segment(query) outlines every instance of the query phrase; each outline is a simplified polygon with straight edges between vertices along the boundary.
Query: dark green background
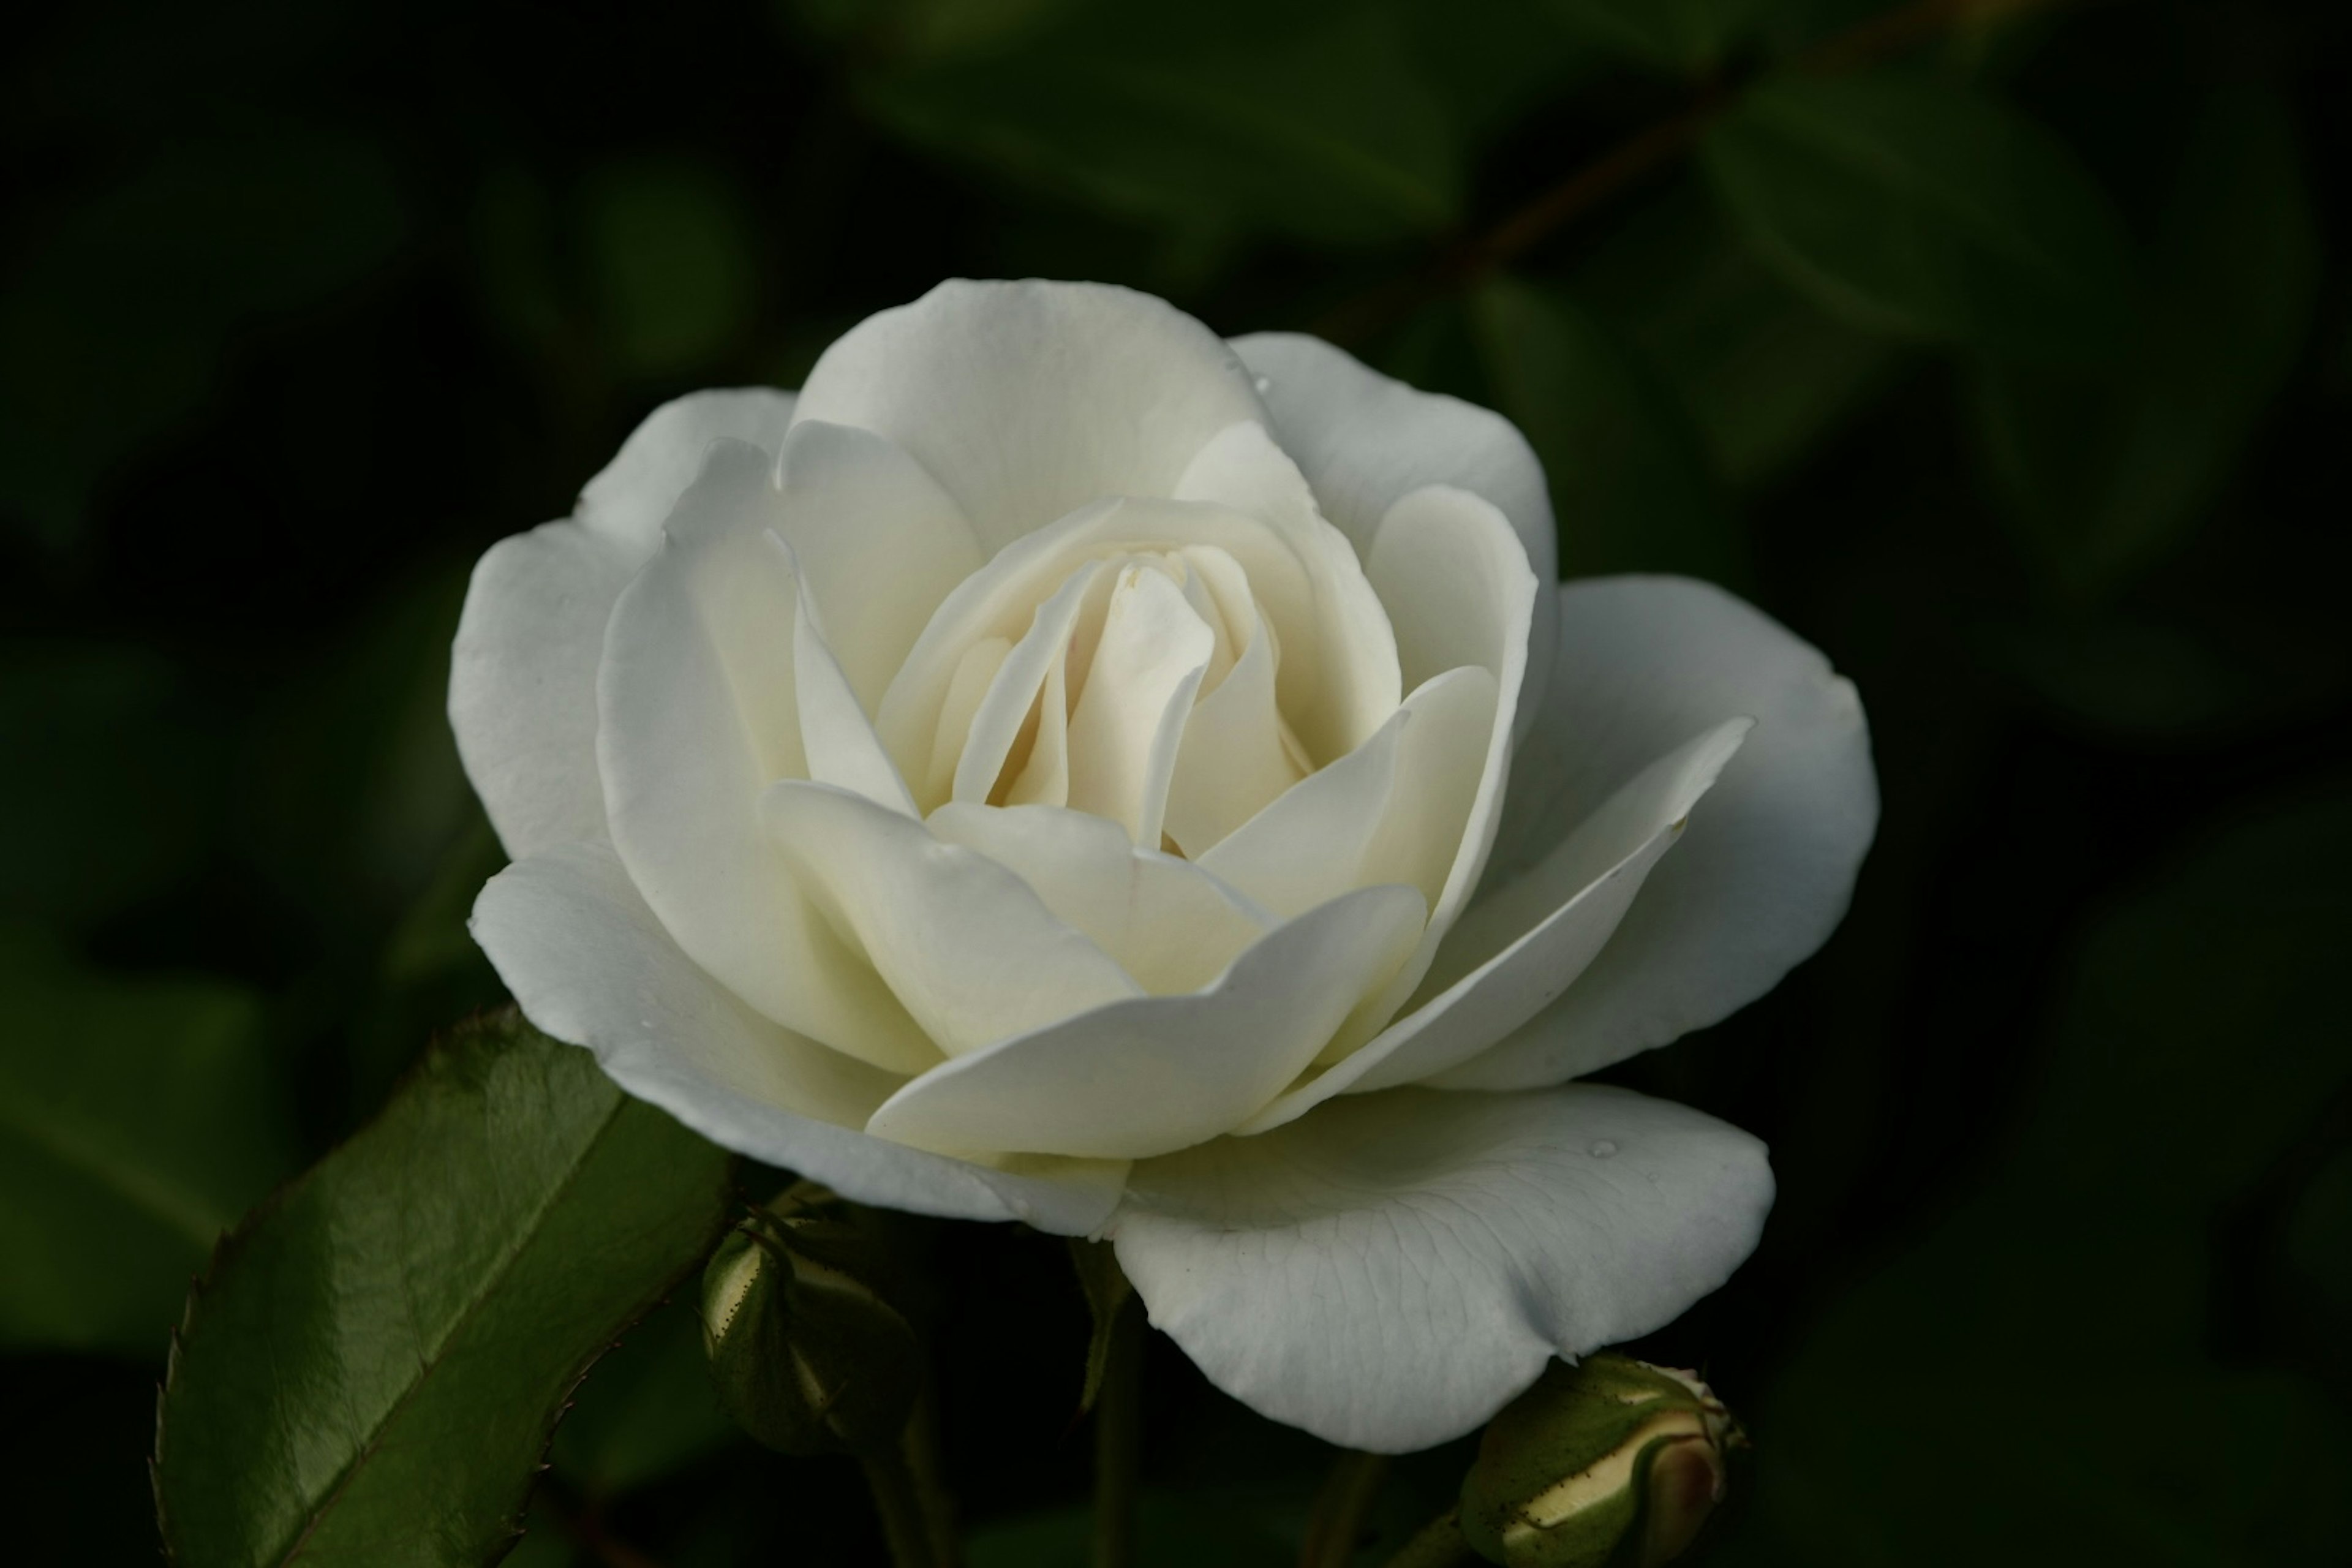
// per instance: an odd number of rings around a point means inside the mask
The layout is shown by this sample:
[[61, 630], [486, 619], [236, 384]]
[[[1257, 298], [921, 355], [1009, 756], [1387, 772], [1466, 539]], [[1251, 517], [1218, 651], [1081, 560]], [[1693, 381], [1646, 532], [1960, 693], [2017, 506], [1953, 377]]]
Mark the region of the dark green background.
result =
[[[152, 1561], [145, 1456], [166, 1336], [212, 1234], [368, 1117], [435, 1029], [500, 997], [461, 920], [497, 857], [440, 717], [447, 644], [468, 566], [490, 541], [555, 515], [655, 403], [697, 385], [796, 382], [832, 336], [950, 273], [1105, 278], [1165, 294], [1222, 331], [1323, 329], [1391, 372], [1506, 408], [1551, 466], [1568, 571], [1686, 570], [1734, 586], [1831, 653], [1871, 710], [1886, 816], [1847, 924], [1821, 956], [1732, 1022], [1609, 1076], [1715, 1110], [1770, 1140], [1782, 1193], [1761, 1250], [1730, 1285], [1641, 1352], [1706, 1370], [1757, 1436], [1708, 1563], [2318, 1563], [2351, 1560], [2352, 952], [2352, 16], [2327, 0], [2046, 6], [2003, 25], [1853, 33], [1870, 0], [1397, 0], [1286, 5], [995, 0], [562, 7], [91, 2], [19, 17], [0, 89], [0, 1555], [38, 1564]], [[589, 1378], [519, 1562], [552, 1565], [599, 1532], [666, 1565], [864, 1562], [877, 1550], [852, 1469], [730, 1444], [710, 1414], [685, 1313], [669, 1308]], [[949, 1459], [984, 1564], [1076, 1561], [1087, 1436], [1075, 1417], [1086, 1314], [1058, 1244], [1001, 1228], [939, 1227]], [[1285, 1562], [1328, 1454], [1237, 1410], [1160, 1342], [1149, 1363], [1148, 1562]], [[1493, 267], [1477, 237], [1631, 134], [1702, 106], [1700, 140]], [[1391, 1539], [1444, 1500], [1459, 1447], [1400, 1466], [1375, 1515]]]

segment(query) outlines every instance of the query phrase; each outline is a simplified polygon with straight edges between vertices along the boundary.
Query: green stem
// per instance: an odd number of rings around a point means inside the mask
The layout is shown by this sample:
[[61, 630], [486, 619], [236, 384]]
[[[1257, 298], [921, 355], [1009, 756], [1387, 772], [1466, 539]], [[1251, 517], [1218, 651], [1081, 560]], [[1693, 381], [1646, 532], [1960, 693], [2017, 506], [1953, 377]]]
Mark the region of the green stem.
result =
[[1391, 1460], [1385, 1456], [1349, 1450], [1339, 1454], [1316, 1500], [1299, 1560], [1300, 1568], [1349, 1568], [1363, 1533], [1363, 1521], [1386, 1474]]
[[1095, 1507], [1092, 1568], [1129, 1568], [1134, 1557], [1138, 1480], [1141, 1438], [1140, 1383], [1143, 1335], [1139, 1301], [1131, 1296], [1118, 1306], [1110, 1331], [1103, 1376], [1095, 1409]]
[[1409, 1541], [1389, 1560], [1384, 1568], [1466, 1568], [1481, 1560], [1464, 1540], [1459, 1525], [1458, 1510], [1450, 1508]]
[[953, 1499], [945, 1485], [940, 1452], [935, 1387], [928, 1370], [901, 1443], [914, 1483], [918, 1504], [924, 1518], [932, 1560], [940, 1568], [958, 1568], [962, 1559]]
[[893, 1568], [937, 1568], [930, 1530], [915, 1474], [902, 1446], [876, 1451], [862, 1458], [862, 1464], [883, 1529]]

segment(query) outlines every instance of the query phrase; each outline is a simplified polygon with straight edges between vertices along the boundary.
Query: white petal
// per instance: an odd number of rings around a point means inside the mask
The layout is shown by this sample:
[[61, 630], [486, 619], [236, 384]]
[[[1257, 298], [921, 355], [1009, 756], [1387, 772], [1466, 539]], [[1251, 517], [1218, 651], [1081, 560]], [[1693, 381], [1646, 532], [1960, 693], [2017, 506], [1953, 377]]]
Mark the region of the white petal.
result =
[[[1038, 608], [1029, 626], [999, 665], [970, 722], [953, 775], [953, 799], [982, 805], [990, 799], [1029, 715], [1039, 709], [1041, 693], [1056, 669], [1066, 670], [1066, 654], [1074, 629], [1089, 594], [1108, 567], [1098, 563], [1080, 568]], [[1057, 727], [1066, 738], [1066, 688], [1057, 695]], [[1066, 795], [1066, 753], [1065, 749], [1062, 785]], [[1039, 713], [1039, 729], [1045, 728], [1045, 715]]]
[[956, 499], [990, 552], [1102, 496], [1168, 496], [1186, 462], [1216, 431], [1235, 421], [1263, 417], [1248, 377], [1230, 349], [1192, 319], [1149, 295], [1097, 284], [950, 280], [913, 303], [868, 318], [825, 350], [801, 393], [797, 417], [865, 427], [903, 446]]
[[780, 481], [783, 498], [780, 531], [794, 550], [830, 646], [865, 710], [875, 711], [888, 683], [937, 605], [985, 559], [970, 524], [935, 480], [898, 447], [869, 432], [810, 419], [793, 426], [780, 458]]
[[470, 928], [530, 1019], [548, 1034], [589, 1047], [615, 1083], [725, 1147], [822, 1181], [856, 1201], [941, 1216], [989, 1220], [1017, 1218], [1062, 1234], [1087, 1234], [1102, 1225], [1117, 1197], [1124, 1170], [1100, 1162], [1030, 1162], [1019, 1171], [994, 1169], [911, 1150], [856, 1131], [901, 1080], [812, 1042], [759, 1015], [692, 963], [672, 942], [609, 849], [575, 845], [518, 863], [490, 880], [478, 899]]
[[1164, 994], [1197, 990], [1208, 984], [1274, 923], [1272, 917], [1195, 864], [1132, 844], [1119, 826], [1097, 816], [1041, 805], [999, 808], [953, 802], [932, 814], [927, 825], [940, 839], [979, 850], [1019, 876], [1057, 917], [1104, 948], [1149, 994]]
[[921, 824], [845, 792], [796, 780], [772, 785], [761, 805], [765, 826], [811, 898], [822, 906], [834, 927], [856, 946], [931, 1039], [952, 1057], [1140, 993], [1140, 988], [1096, 944], [1058, 920], [1020, 879], [982, 853], [937, 840]]
[[[1261, 396], [1272, 414], [1274, 436], [1304, 471], [1326, 515], [1367, 555], [1383, 518], [1397, 500], [1429, 484], [1444, 484], [1481, 496], [1501, 510], [1523, 544], [1538, 583], [1549, 586], [1558, 577], [1557, 532], [1543, 470], [1532, 449], [1515, 426], [1497, 414], [1448, 396], [1421, 392], [1372, 370], [1329, 343], [1302, 334], [1265, 333], [1234, 340], [1233, 345], [1260, 383]], [[1553, 606], [1548, 595], [1538, 596], [1530, 628], [1531, 664], [1538, 679], [1549, 670], [1554, 630]], [[1532, 718], [1523, 718], [1516, 731], [1523, 735]]]
[[700, 470], [706, 452], [714, 440], [731, 439], [753, 445], [772, 458], [780, 449], [795, 408], [793, 395], [767, 388], [702, 390], [656, 407], [627, 437], [615, 458], [583, 489], [574, 515], [586, 528], [645, 559], [659, 546], [661, 527], [677, 500]]
[[922, 1147], [1128, 1158], [1167, 1152], [1213, 1138], [1259, 1107], [1302, 1067], [1361, 996], [1394, 969], [1418, 934], [1424, 908], [1411, 889], [1386, 887], [1360, 889], [1278, 928], [1244, 953], [1226, 974], [1205, 992], [1119, 1003], [954, 1061], [907, 1085], [873, 1116], [868, 1131]]
[[795, 698], [808, 778], [848, 789], [911, 817], [919, 814], [905, 783], [883, 747], [820, 626], [810, 597], [808, 581], [789, 545], [774, 533], [768, 540], [784, 556], [794, 575], [796, 592], [792, 636]]
[[1696, 738], [1638, 774], [1558, 846], [1547, 859], [1511, 884], [1473, 904], [1442, 945], [1417, 1005], [1389, 1028], [1312, 1079], [1281, 1097], [1239, 1131], [1253, 1133], [1288, 1122], [1337, 1093], [1366, 1092], [1413, 1082], [1462, 1062], [1509, 1034], [1566, 990], [1602, 948], [1654, 867], [1679, 837], [1690, 813], [1737, 751], [1752, 724], [1739, 718]]
[[[1315, 636], [1315, 588], [1307, 569], [1277, 532], [1255, 518], [1209, 503], [1125, 499], [1088, 507], [1003, 548], [940, 605], [885, 694], [876, 722], [887, 747], [910, 779], [934, 761], [937, 740], [952, 729], [940, 719], [960, 667], [976, 644], [1001, 638], [1008, 648], [1030, 629], [1037, 607], [1089, 562], [1119, 559], [1139, 550], [1179, 553], [1201, 546], [1222, 551], [1240, 563], [1265, 618], [1276, 626], [1281, 647]], [[1082, 627], [1074, 651], [1087, 654]], [[948, 796], [918, 794], [929, 804]], [[953, 729], [959, 748], [965, 731]]]
[[758, 798], [771, 780], [806, 775], [793, 658], [798, 595], [787, 555], [770, 532], [778, 500], [765, 455], [744, 444], [721, 440], [670, 518], [667, 544], [623, 594], [614, 612], [600, 671], [598, 753], [613, 841], [635, 884], [688, 956], [772, 1020], [894, 1071], [921, 1071], [938, 1054], [874, 973], [833, 935], [759, 830]]
[[1068, 726], [1069, 805], [1123, 824], [1138, 845], [1158, 848], [1169, 787], [1194, 695], [1213, 651], [1214, 637], [1168, 574], [1137, 563], [1121, 569], [1111, 588], [1104, 626]]
[[1421, 947], [1379, 1005], [1365, 1016], [1366, 1033], [1385, 1024], [1422, 981], [1440, 943], [1478, 882], [1499, 822], [1509, 761], [1513, 716], [1522, 700], [1532, 605], [1541, 596], [1520, 542], [1495, 505], [1467, 492], [1441, 485], [1412, 491], [1391, 506], [1374, 541], [1367, 570], [1395, 626], [1402, 667], [1408, 681], [1421, 684], [1464, 667], [1484, 669], [1494, 678], [1493, 705], [1486, 730], [1428, 750], [1433, 766], [1412, 802], [1402, 801], [1391, 819], [1400, 828], [1423, 834], [1412, 874], [1422, 886], [1441, 885], [1431, 896], [1431, 921]]
[[1276, 702], [1274, 639], [1268, 628], [1256, 625], [1240, 658], [1215, 689], [1199, 700], [1189, 715], [1170, 789], [1165, 831], [1186, 855], [1198, 858], [1300, 780], [1304, 774], [1283, 732], [1284, 721]]
[[1438, 677], [1411, 695], [1380, 731], [1350, 754], [1307, 777], [1199, 858], [1201, 865], [1279, 916], [1292, 916], [1354, 887], [1387, 881], [1411, 882], [1428, 898], [1441, 891], [1458, 841], [1472, 784], [1495, 721], [1495, 681], [1486, 670], [1471, 665]]
[[612, 605], [642, 562], [632, 551], [566, 521], [506, 539], [491, 548], [475, 567], [452, 650], [449, 715], [462, 763], [509, 857], [520, 858], [562, 843], [605, 840], [605, 803], [596, 767], [596, 672]]
[[1346, 1447], [1402, 1453], [1469, 1432], [1534, 1380], [1553, 1356], [1571, 1357], [1658, 1329], [1723, 1282], [1755, 1246], [1773, 1190], [1762, 1146], [1751, 1136], [1691, 1110], [1609, 1088], [1581, 1085], [1517, 1095], [1443, 1094], [1412, 1089], [1338, 1100], [1272, 1134], [1215, 1142], [1137, 1164], [1111, 1228], [1120, 1264], [1146, 1301], [1152, 1323], [1170, 1334], [1217, 1386], [1258, 1412]]
[[1253, 421], [1223, 429], [1192, 458], [1175, 488], [1175, 499], [1217, 502], [1264, 521], [1277, 531], [1307, 568], [1316, 595], [1313, 637], [1288, 641], [1279, 678], [1281, 705], [1299, 727], [1299, 737], [1316, 758], [1328, 760], [1346, 754], [1385, 721], [1409, 684], [1399, 673], [1397, 648], [1386, 611], [1365, 574], [1357, 546], [1322, 516], [1310, 486], [1291, 457], [1278, 447], [1263, 426]]
[[1820, 944], [1840, 919], [1875, 826], [1878, 798], [1860, 699], [1820, 653], [1745, 603], [1708, 584], [1675, 578], [1622, 577], [1580, 581], [1560, 589], [1562, 639], [1542, 719], [1516, 770], [1495, 869], [1497, 881], [1544, 854], [1563, 826], [1578, 822], [1644, 763], [1683, 737], [1737, 714], [1753, 717], [1757, 726], [1601, 953], [1567, 994], [1510, 1038], [1434, 1081], [1474, 1088], [1517, 1088], [1577, 1077], [1717, 1021], [1762, 994]]

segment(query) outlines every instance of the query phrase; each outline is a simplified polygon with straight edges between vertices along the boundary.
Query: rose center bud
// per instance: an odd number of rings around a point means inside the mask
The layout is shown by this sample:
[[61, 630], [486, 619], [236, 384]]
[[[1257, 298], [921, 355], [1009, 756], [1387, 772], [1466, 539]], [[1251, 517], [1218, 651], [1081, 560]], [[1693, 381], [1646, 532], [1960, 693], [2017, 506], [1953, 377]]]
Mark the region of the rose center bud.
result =
[[1313, 770], [1313, 762], [1281, 711], [1282, 640], [1234, 553], [1209, 542], [1159, 546], [1127, 544], [1096, 552], [1046, 579], [1024, 615], [996, 617], [1005, 629], [970, 637], [953, 660], [924, 767], [909, 771], [923, 781], [926, 811], [946, 803], [1064, 806], [1117, 822], [1138, 846], [1196, 857]]

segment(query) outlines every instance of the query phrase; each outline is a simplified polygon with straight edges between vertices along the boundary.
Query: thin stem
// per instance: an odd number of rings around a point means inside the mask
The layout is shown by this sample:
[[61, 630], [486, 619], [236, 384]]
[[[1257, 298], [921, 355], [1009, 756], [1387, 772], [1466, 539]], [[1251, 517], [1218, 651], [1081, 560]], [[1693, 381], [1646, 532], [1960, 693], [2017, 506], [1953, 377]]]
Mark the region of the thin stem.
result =
[[917, 1500], [924, 1519], [932, 1561], [940, 1568], [960, 1568], [961, 1546], [953, 1498], [945, 1486], [940, 1451], [935, 1386], [927, 1366], [924, 1381], [900, 1443], [914, 1483]]
[[1363, 1533], [1363, 1522], [1391, 1462], [1387, 1456], [1348, 1450], [1338, 1455], [1315, 1502], [1299, 1559], [1300, 1568], [1349, 1568]]
[[1134, 1558], [1137, 1496], [1141, 1439], [1141, 1373], [1143, 1334], [1139, 1300], [1131, 1297], [1120, 1304], [1111, 1328], [1106, 1364], [1095, 1410], [1095, 1505], [1092, 1568], [1129, 1568]]
[[936, 1568], [931, 1535], [915, 1474], [901, 1446], [878, 1450], [864, 1457], [861, 1461], [883, 1529], [891, 1563], [897, 1568]]
[[1458, 1508], [1447, 1510], [1406, 1542], [1388, 1562], [1384, 1568], [1463, 1568], [1481, 1561], [1465, 1541], [1460, 1530]]

